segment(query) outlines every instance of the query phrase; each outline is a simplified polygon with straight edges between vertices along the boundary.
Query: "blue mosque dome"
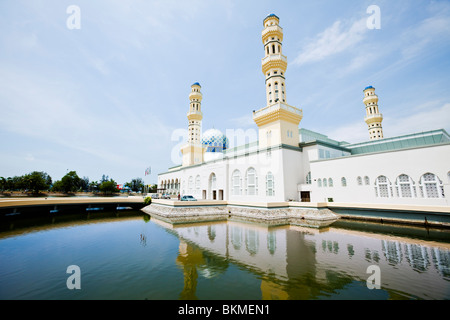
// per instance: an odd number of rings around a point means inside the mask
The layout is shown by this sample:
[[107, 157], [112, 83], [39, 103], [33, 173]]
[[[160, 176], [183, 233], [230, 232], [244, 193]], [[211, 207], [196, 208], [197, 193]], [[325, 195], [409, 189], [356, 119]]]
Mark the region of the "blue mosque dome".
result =
[[219, 130], [215, 129], [210, 129], [203, 133], [202, 138], [202, 145], [207, 148], [206, 152], [222, 152], [227, 149], [228, 149], [229, 145], [229, 141], [227, 137]]

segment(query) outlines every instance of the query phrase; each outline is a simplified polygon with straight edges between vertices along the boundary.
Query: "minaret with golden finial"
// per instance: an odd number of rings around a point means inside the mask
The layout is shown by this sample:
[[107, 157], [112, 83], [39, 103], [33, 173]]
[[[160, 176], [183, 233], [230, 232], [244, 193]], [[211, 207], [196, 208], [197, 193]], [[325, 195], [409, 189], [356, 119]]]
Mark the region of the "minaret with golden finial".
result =
[[189, 96], [190, 102], [189, 111], [187, 115], [188, 121], [188, 136], [187, 143], [181, 148], [182, 156], [182, 166], [189, 166], [203, 163], [203, 157], [204, 151], [202, 145], [201, 138], [202, 132], [201, 128], [203, 115], [201, 107], [202, 97], [201, 88], [200, 84], [197, 82], [191, 86], [191, 92]]
[[262, 71], [265, 77], [266, 97], [267, 103], [266, 107], [253, 112], [253, 118], [259, 129], [259, 144], [260, 148], [266, 148], [278, 145], [287, 145], [299, 147], [299, 124], [303, 116], [302, 110], [287, 104], [285, 75], [287, 67], [287, 57], [282, 54], [283, 29], [279, 25], [279, 18], [274, 14], [270, 14], [263, 20], [262, 43], [263, 41], [265, 55], [262, 61]]
[[369, 132], [370, 140], [379, 140], [384, 138], [382, 126], [383, 116], [380, 112], [378, 106], [378, 97], [375, 93], [375, 89], [373, 86], [369, 86], [364, 89], [364, 97], [363, 101], [366, 107], [366, 114], [365, 121], [369, 128]]

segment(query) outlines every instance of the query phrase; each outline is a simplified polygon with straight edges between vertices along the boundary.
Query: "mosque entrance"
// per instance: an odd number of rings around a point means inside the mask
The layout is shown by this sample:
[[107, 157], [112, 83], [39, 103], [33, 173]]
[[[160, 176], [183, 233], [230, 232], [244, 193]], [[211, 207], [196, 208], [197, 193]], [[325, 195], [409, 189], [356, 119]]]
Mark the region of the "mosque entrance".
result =
[[216, 181], [216, 175], [213, 173], [212, 172], [209, 178], [208, 188], [209, 194], [207, 195], [211, 198], [209, 199], [216, 200], [217, 198]]
[[301, 194], [301, 202], [311, 202], [310, 193], [309, 191], [306, 192], [302, 191]]

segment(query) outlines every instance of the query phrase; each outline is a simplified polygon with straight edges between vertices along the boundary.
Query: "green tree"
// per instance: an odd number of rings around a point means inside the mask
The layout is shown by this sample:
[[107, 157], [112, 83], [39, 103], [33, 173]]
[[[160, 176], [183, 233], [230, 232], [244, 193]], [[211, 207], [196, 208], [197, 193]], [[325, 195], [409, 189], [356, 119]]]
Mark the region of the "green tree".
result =
[[34, 193], [39, 193], [40, 191], [47, 190], [50, 188], [52, 181], [51, 177], [45, 172], [40, 172], [34, 171], [34, 172], [24, 175], [21, 180], [22, 188], [28, 189]]
[[71, 171], [65, 175], [61, 180], [62, 186], [63, 191], [66, 193], [74, 192], [80, 189], [80, 180], [81, 180], [77, 174], [76, 171]]
[[131, 182], [126, 183], [125, 186], [126, 186], [130, 187], [132, 191], [136, 192], [142, 190], [144, 186], [143, 180], [140, 178], [134, 178], [136, 179], [132, 179]]
[[117, 185], [117, 184], [112, 178], [111, 180], [102, 182], [99, 187], [99, 190], [105, 194], [110, 194], [116, 192], [118, 192]]
[[99, 185], [100, 185], [97, 181], [93, 181], [89, 183], [89, 190], [90, 192], [94, 192], [99, 190]]
[[54, 182], [51, 190], [57, 192], [63, 192], [64, 190], [63, 186], [62, 181], [59, 180]]
[[7, 181], [4, 177], [0, 177], [0, 190], [3, 192], [6, 188]]
[[88, 191], [89, 187], [89, 178], [87, 177], [82, 177], [84, 178], [80, 179], [80, 189], [83, 191]]
[[15, 176], [13, 177], [8, 177], [7, 182], [8, 190], [13, 191], [26, 189], [25, 188], [23, 176]]

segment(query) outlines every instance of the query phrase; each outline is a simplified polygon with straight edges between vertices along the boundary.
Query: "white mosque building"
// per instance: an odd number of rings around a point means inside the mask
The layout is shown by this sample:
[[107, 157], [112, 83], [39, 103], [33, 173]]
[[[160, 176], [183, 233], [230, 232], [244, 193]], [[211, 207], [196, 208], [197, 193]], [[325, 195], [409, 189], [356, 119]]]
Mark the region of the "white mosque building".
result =
[[173, 195], [191, 195], [200, 200], [225, 200], [233, 202], [262, 203], [273, 203], [290, 201], [318, 203], [360, 203], [406, 205], [450, 206], [450, 135], [442, 129], [388, 138], [384, 138], [382, 125], [383, 117], [378, 106], [378, 98], [373, 87], [369, 86], [364, 89], [362, 98], [367, 114], [365, 118], [369, 131], [369, 141], [361, 143], [350, 143], [334, 140], [322, 134], [299, 127], [303, 115], [300, 109], [287, 103], [285, 74], [287, 67], [287, 57], [282, 54], [283, 29], [279, 25], [279, 18], [272, 13], [265, 18], [262, 34], [265, 55], [262, 61], [262, 70], [266, 80], [266, 92], [267, 106], [253, 112], [253, 118], [258, 128], [258, 138], [256, 142], [230, 148], [228, 138], [216, 128], [202, 133], [202, 96], [200, 83], [193, 83], [189, 97], [190, 103], [188, 115], [188, 142], [181, 148], [182, 164], [158, 175], [158, 188]]

